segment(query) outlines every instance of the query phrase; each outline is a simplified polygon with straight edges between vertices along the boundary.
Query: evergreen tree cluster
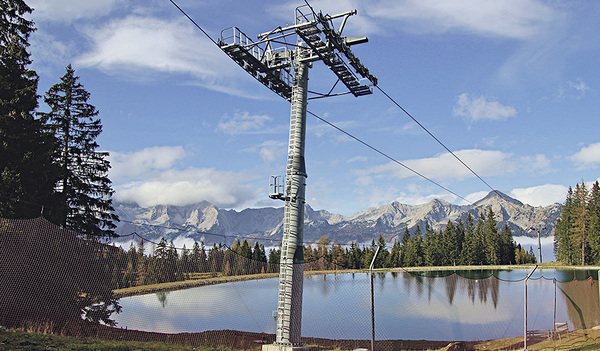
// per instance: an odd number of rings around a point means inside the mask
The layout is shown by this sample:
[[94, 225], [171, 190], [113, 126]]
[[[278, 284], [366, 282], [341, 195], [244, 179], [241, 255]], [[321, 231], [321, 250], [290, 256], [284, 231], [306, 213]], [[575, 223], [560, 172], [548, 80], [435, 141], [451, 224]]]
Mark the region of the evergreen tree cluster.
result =
[[202, 244], [195, 242], [191, 250], [184, 245], [181, 249], [176, 249], [172, 241], [169, 245], [163, 236], [150, 253], [145, 255], [147, 243], [142, 239], [136, 246], [132, 244], [128, 251], [121, 250], [113, 257], [112, 264], [113, 275], [111, 285], [113, 289], [144, 285], [178, 281], [216, 276], [229, 276], [278, 272], [280, 249], [271, 250], [268, 260], [264, 245], [256, 243], [253, 247], [246, 239], [242, 243], [238, 240], [229, 248], [220, 244], [214, 244], [209, 250]]
[[[111, 291], [103, 288], [110, 280], [110, 271], [97, 268], [111, 265], [108, 251], [91, 249], [91, 245], [98, 243], [98, 238], [113, 236], [117, 216], [113, 214], [111, 183], [107, 176], [110, 166], [105, 152], [98, 151], [96, 139], [103, 129], [97, 111], [88, 101], [90, 95], [79, 82], [71, 66], [67, 66], [65, 75], [43, 95], [50, 112], [38, 112], [38, 74], [27, 67], [31, 64], [28, 39], [35, 30], [34, 22], [24, 18], [34, 10], [22, 0], [0, 0], [0, 219], [7, 221], [0, 228], [0, 239], [14, 245], [15, 241], [6, 239], [16, 236], [11, 227], [16, 221], [27, 219], [40, 219], [40, 214], [63, 230], [70, 230], [70, 234], [54, 238], [42, 235], [27, 226], [22, 233], [29, 237], [18, 237], [20, 246], [0, 245], [0, 285], [11, 293], [22, 295], [24, 303], [12, 304], [15, 323], [54, 323], [55, 327], [78, 323], [84, 320], [111, 324], [110, 314], [120, 309]], [[37, 236], [58, 242], [39, 243], [43, 247], [26, 247]], [[41, 319], [28, 309], [45, 309], [49, 312]], [[0, 310], [6, 306], [8, 295], [3, 293], [0, 297]], [[50, 257], [55, 265], [39, 266], [39, 262], [49, 262]], [[48, 233], [55, 234], [63, 232], [48, 229]], [[0, 318], [0, 324], [7, 320]], [[63, 262], [71, 264], [67, 268]], [[27, 249], [27, 255], [21, 253]]]
[[590, 190], [582, 180], [581, 184], [577, 184], [574, 189], [570, 187], [559, 219], [555, 229], [555, 237], [554, 250], [557, 260], [565, 264], [572, 265], [600, 264], [600, 186], [598, 180], [591, 186]]
[[88, 103], [90, 95], [79, 81], [71, 65], [67, 66], [65, 75], [45, 93], [44, 100], [50, 112], [38, 112], [38, 75], [27, 67], [31, 62], [27, 49], [29, 36], [35, 31], [34, 22], [24, 19], [25, 15], [34, 11], [22, 0], [0, 0], [0, 121], [0, 218], [34, 218], [42, 215], [54, 223], [95, 238], [115, 235], [114, 230], [117, 216], [113, 214], [111, 182], [107, 176], [110, 165], [107, 159], [109, 153], [97, 151], [96, 139], [103, 129], [96, 108]]
[[395, 240], [390, 249], [381, 235], [377, 241], [373, 240], [370, 247], [361, 247], [353, 242], [348, 249], [337, 243], [330, 244], [326, 236], [319, 239], [315, 248], [305, 248], [305, 261], [309, 262], [324, 257], [332, 264], [351, 269], [364, 269], [369, 267], [378, 245], [381, 249], [373, 265], [377, 268], [464, 265], [481, 265], [520, 264], [535, 263], [535, 256], [531, 248], [528, 253], [519, 245], [514, 243], [510, 229], [507, 225], [502, 231], [498, 231], [492, 208], [486, 214], [482, 214], [475, 225], [470, 213], [465, 224], [460, 219], [455, 223], [449, 221], [444, 229], [436, 232], [426, 223], [423, 234], [418, 225], [412, 237], [406, 228], [400, 241]]
[[[493, 212], [490, 208], [486, 215], [481, 215], [476, 226], [470, 214], [465, 224], [460, 219], [455, 223], [449, 221], [445, 228], [437, 232], [426, 224], [424, 236], [418, 226], [415, 233], [412, 237], [406, 229], [401, 241], [396, 241], [388, 248], [384, 238], [380, 235], [377, 241], [372, 240], [371, 245], [362, 247], [354, 242], [346, 247], [323, 236], [313, 245], [304, 245], [305, 270], [368, 269], [375, 254], [377, 247], [381, 247], [374, 264], [374, 268], [384, 268], [430, 266], [524, 264], [535, 263], [536, 259], [532, 249], [525, 251], [521, 246], [514, 243], [510, 229], [506, 226], [502, 231], [498, 231]], [[163, 237], [151, 252], [147, 255], [144, 240], [140, 241], [136, 246], [132, 245], [126, 253], [123, 249], [114, 260], [112, 288], [119, 288], [200, 278], [211, 276], [230, 276], [265, 273], [274, 273], [279, 271], [280, 249], [271, 249], [267, 255], [264, 245], [247, 241], [236, 240], [230, 248], [216, 243], [208, 251], [204, 245], [196, 242], [191, 250], [186, 248], [176, 249], [171, 241], [169, 245]]]

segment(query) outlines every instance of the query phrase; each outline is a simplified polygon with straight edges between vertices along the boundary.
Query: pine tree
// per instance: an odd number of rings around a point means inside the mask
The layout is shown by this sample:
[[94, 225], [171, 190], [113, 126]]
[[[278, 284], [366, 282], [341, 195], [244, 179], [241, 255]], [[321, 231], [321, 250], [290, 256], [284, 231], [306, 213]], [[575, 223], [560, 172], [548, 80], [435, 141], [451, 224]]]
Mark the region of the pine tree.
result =
[[424, 256], [424, 266], [440, 266], [442, 261], [442, 254], [440, 248], [440, 239], [438, 234], [426, 223], [425, 230], [425, 237], [423, 246]]
[[388, 257], [388, 261], [386, 265], [388, 267], [397, 267], [401, 266], [401, 262], [400, 258], [401, 252], [401, 246], [398, 240], [394, 240], [393, 245], [391, 249], [390, 254]]
[[573, 264], [574, 258], [573, 245], [571, 235], [571, 230], [573, 221], [572, 217], [573, 207], [573, 191], [571, 187], [569, 187], [565, 203], [562, 207], [561, 215], [557, 222], [555, 229], [555, 235], [554, 252], [558, 261], [560, 261], [566, 264]]
[[445, 245], [445, 249], [446, 253], [445, 258], [445, 264], [450, 265], [455, 265], [460, 263], [461, 259], [461, 255], [464, 239], [464, 226], [460, 218], [455, 226], [450, 220], [448, 223], [444, 231]]
[[101, 121], [97, 118], [98, 112], [94, 106], [88, 103], [90, 95], [79, 81], [79, 77], [75, 75], [73, 68], [69, 65], [64, 76], [45, 93], [44, 101], [52, 111], [41, 114], [42, 119], [58, 140], [58, 146], [54, 156], [55, 162], [60, 168], [60, 179], [57, 185], [60, 204], [58, 208], [60, 224], [70, 229], [78, 231], [92, 237], [115, 236], [113, 229], [117, 226], [112, 221], [119, 221], [113, 210], [111, 197], [114, 192], [107, 174], [110, 167], [107, 152], [97, 151], [98, 146], [96, 139], [102, 131]]
[[353, 269], [359, 269], [363, 267], [361, 267], [362, 255], [362, 251], [356, 244], [356, 242], [351, 242], [350, 249], [348, 253], [348, 268]]
[[462, 246], [461, 255], [459, 262], [464, 265], [472, 265], [477, 263], [475, 250], [476, 248], [476, 239], [474, 229], [473, 219], [471, 213], [469, 213], [467, 219], [464, 231], [464, 242]]
[[410, 233], [407, 226], [405, 228], [400, 244], [401, 244], [399, 257], [398, 266], [404, 266], [406, 251], [409, 242], [411, 238]]
[[[380, 249], [375, 261], [375, 267], [378, 268], [384, 268], [389, 266], [386, 266], [386, 262], [388, 262], [389, 251], [387, 251], [386, 247], [387, 245], [382, 235], [380, 234], [376, 245], [380, 247]], [[373, 248], [376, 249], [376, 247]]]
[[485, 257], [487, 264], [491, 264], [495, 265], [500, 264], [501, 251], [500, 244], [500, 237], [497, 228], [497, 223], [492, 208], [490, 207], [487, 215], [484, 222], [484, 226], [483, 233], [484, 237]]
[[420, 228], [421, 227], [417, 226], [414, 235], [410, 239], [406, 245], [406, 249], [404, 257], [404, 267], [414, 267], [423, 265], [423, 240], [421, 234]]
[[572, 230], [573, 242], [577, 244], [579, 250], [574, 250], [574, 258], [582, 265], [586, 265], [586, 251], [588, 242], [587, 239], [589, 218], [588, 213], [588, 192], [584, 182], [582, 181], [581, 185], [577, 184], [573, 196], [573, 210], [571, 214], [573, 215]]
[[591, 264], [600, 264], [600, 185], [598, 181], [593, 184], [590, 195], [588, 205], [589, 221], [588, 236], [591, 253]]
[[504, 228], [500, 233], [500, 264], [514, 264], [516, 260], [515, 253], [516, 248], [515, 245], [510, 228], [507, 223]]
[[187, 274], [192, 272], [192, 267], [191, 262], [190, 251], [187, 249], [185, 243], [182, 248], [181, 253], [178, 260], [177, 261], [177, 270], [183, 275]]
[[484, 229], [485, 217], [484, 213], [481, 213], [476, 227], [474, 231], [474, 247], [473, 254], [474, 252], [472, 264], [486, 265], [490, 263], [486, 260], [487, 258], [485, 244], [485, 231]]
[[38, 107], [37, 96], [38, 75], [26, 67], [31, 64], [30, 55], [27, 49], [30, 34], [35, 31], [34, 23], [22, 17], [33, 11], [23, 0], [0, 0], [0, 74], [0, 217], [9, 218], [33, 218], [39, 216], [42, 209], [39, 205], [45, 206], [44, 214], [49, 213], [48, 209], [53, 201], [54, 186], [57, 173], [52, 163], [52, 151], [54, 147], [54, 139], [51, 134], [45, 132], [40, 121], [34, 118], [34, 110]]
[[279, 272], [280, 259], [281, 255], [281, 245], [277, 248], [273, 249], [269, 252], [268, 261], [268, 272], [272, 273]]

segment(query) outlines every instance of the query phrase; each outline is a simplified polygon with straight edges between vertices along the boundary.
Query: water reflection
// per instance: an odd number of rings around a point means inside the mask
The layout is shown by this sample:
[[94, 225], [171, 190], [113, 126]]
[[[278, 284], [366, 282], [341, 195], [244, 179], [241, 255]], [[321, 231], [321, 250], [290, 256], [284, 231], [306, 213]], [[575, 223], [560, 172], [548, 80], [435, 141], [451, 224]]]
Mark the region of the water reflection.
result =
[[573, 326], [577, 329], [586, 329], [600, 324], [600, 308], [598, 303], [599, 299], [598, 288], [598, 280], [589, 279], [584, 281], [575, 280], [570, 282], [566, 282], [558, 283], [558, 290], [560, 295], [564, 298], [569, 318]]
[[[486, 304], [489, 296], [492, 300], [494, 308], [498, 306], [499, 297], [500, 283], [498, 278], [491, 274], [484, 273], [459, 275], [458, 273], [446, 274], [435, 274], [417, 275], [407, 272], [402, 272], [401, 275], [407, 293], [411, 294], [413, 285], [416, 289], [416, 295], [420, 297], [426, 288], [428, 301], [431, 301], [436, 282], [442, 282], [444, 286], [445, 295], [449, 304], [453, 304], [457, 292], [462, 295], [466, 294], [474, 304], [477, 295], [479, 302]], [[390, 274], [389, 278], [398, 279], [398, 273], [394, 272]], [[377, 277], [382, 280], [382, 283], [387, 274], [383, 273]], [[474, 278], [464, 278], [465, 275], [468, 277], [476, 277]]]
[[[376, 272], [375, 279], [376, 339], [386, 339], [480, 340], [518, 336], [522, 335], [524, 278], [528, 270], [500, 271], [477, 270], [466, 272], [433, 272], [414, 274], [403, 272]], [[121, 299], [123, 312], [116, 317], [119, 326], [150, 331], [167, 332], [189, 332], [226, 329], [274, 333], [276, 325], [271, 312], [276, 309], [278, 279], [270, 279], [214, 285], [153, 295], [139, 296]], [[368, 273], [354, 273], [305, 276], [302, 335], [338, 339], [370, 339], [370, 278]], [[569, 322], [569, 328], [588, 328], [600, 322], [600, 312], [597, 280], [588, 279], [594, 272], [583, 272], [544, 270], [535, 273], [528, 285], [530, 330], [552, 329], [554, 321], [554, 303], [556, 290], [556, 322]], [[558, 281], [555, 289], [554, 278]]]
[[168, 292], [157, 292], [156, 295], [158, 300], [163, 308], [165, 308], [167, 303], [167, 295], [170, 293]]

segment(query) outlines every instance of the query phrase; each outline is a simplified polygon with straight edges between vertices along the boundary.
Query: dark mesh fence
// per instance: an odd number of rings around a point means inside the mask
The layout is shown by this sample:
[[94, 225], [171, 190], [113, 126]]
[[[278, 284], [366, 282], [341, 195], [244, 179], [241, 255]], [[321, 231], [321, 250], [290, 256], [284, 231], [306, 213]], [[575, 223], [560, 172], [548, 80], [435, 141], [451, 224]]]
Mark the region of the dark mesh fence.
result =
[[[159, 242], [139, 241], [125, 249], [90, 240], [74, 232], [62, 229], [41, 218], [27, 220], [0, 219], [0, 325], [12, 328], [123, 340], [157, 341], [170, 343], [241, 349], [258, 349], [262, 344], [274, 342], [275, 322], [272, 317], [277, 301], [277, 246], [267, 250], [262, 244], [236, 241], [231, 245], [213, 244], [207, 247], [200, 243], [189, 248], [177, 247], [163, 239]], [[531, 269], [489, 270], [484, 267], [467, 270], [449, 267], [443, 270], [420, 267], [379, 270], [375, 272], [376, 349], [439, 349], [455, 341], [467, 349], [478, 347], [480, 340], [507, 339], [502, 349], [522, 349], [524, 280]], [[370, 348], [370, 303], [369, 274], [364, 270], [355, 270], [339, 253], [339, 245], [330, 245], [330, 251], [325, 247], [306, 248], [303, 317], [303, 342], [325, 348]], [[597, 270], [538, 269], [528, 281], [530, 344], [572, 343], [597, 337], [600, 318]]]

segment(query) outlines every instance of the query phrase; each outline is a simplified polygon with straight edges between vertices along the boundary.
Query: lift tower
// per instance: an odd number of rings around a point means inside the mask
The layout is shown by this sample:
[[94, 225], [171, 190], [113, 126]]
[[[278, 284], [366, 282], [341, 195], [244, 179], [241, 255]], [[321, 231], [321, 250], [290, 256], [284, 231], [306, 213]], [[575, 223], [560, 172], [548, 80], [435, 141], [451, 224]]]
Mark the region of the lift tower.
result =
[[[291, 103], [291, 115], [287, 166], [285, 180], [285, 190], [280, 176], [271, 177], [270, 198], [284, 200], [284, 224], [280, 263], [276, 342], [272, 345], [265, 345], [264, 349], [277, 350], [290, 350], [300, 345], [301, 329], [304, 260], [303, 249], [303, 235], [306, 169], [304, 157], [308, 92], [308, 71], [314, 61], [322, 61], [338, 78], [329, 92], [321, 94], [314, 93], [318, 97], [326, 97], [352, 93], [355, 97], [372, 94], [372, 86], [377, 85], [377, 80], [350, 50], [351, 45], [367, 42], [367, 37], [342, 37], [341, 33], [349, 17], [356, 14], [355, 10], [331, 16], [320, 12], [316, 13], [308, 3], [295, 9], [295, 20], [293, 25], [278, 28], [258, 35], [257, 41], [253, 41], [236, 27], [231, 27], [222, 31], [218, 44], [225, 53], [260, 82]], [[339, 81], [348, 89], [343, 92], [334, 92]]]

